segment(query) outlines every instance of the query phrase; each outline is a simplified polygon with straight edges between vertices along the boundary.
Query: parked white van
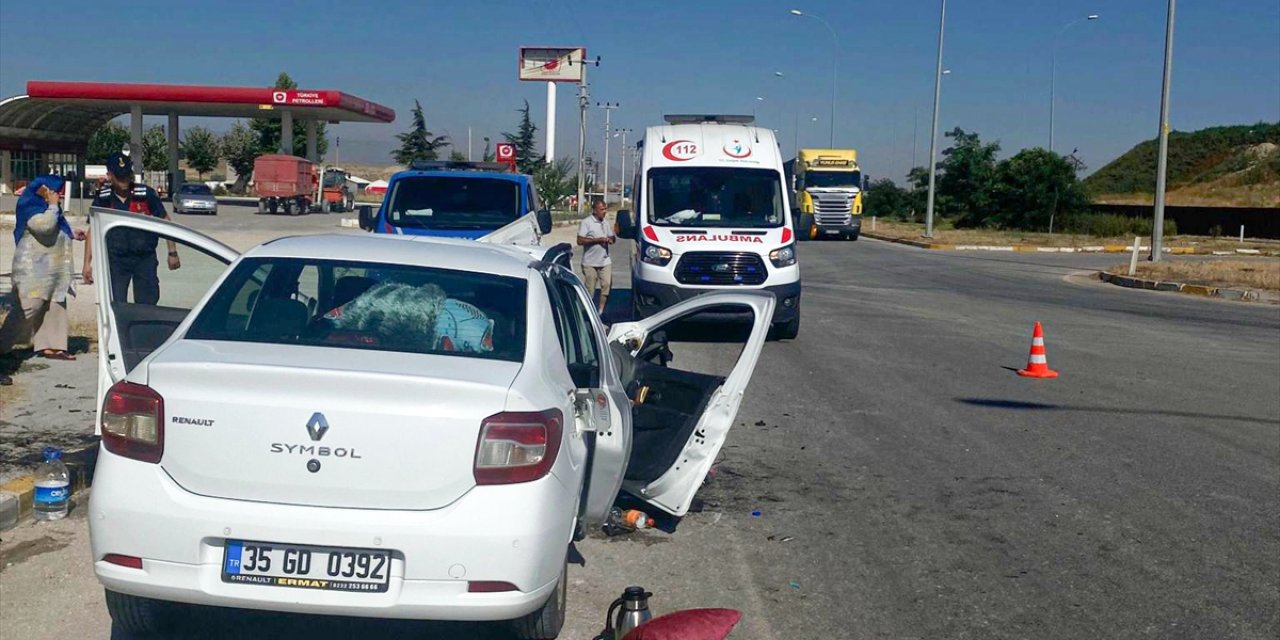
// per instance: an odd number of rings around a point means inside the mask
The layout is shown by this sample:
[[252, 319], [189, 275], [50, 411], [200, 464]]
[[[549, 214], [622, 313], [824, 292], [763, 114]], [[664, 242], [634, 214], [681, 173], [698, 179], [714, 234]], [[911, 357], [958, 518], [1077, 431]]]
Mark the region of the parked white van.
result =
[[703, 293], [718, 290], [764, 290], [774, 293], [777, 299], [773, 320], [775, 338], [794, 339], [799, 331], [801, 282], [795, 247], [795, 235], [779, 148], [772, 129], [754, 126], [751, 116], [701, 115], [668, 115], [664, 126], [649, 127], [639, 147], [640, 157], [633, 182], [634, 212], [623, 210], [618, 213], [619, 236], [637, 241], [632, 256], [633, 307], [638, 319]]

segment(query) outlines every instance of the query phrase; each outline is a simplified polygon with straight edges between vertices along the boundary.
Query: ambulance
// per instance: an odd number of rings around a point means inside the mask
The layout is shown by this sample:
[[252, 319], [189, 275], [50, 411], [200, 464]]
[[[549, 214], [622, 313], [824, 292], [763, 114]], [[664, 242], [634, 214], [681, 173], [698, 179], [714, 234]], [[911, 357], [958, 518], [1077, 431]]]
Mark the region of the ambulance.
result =
[[633, 179], [634, 211], [620, 210], [617, 217], [619, 238], [635, 240], [631, 269], [634, 312], [637, 320], [709, 291], [758, 290], [773, 292], [777, 302], [772, 320], [775, 339], [794, 339], [799, 332], [801, 281], [795, 245], [796, 238], [780, 150], [772, 129], [754, 126], [751, 116], [709, 115], [667, 115], [666, 125], [649, 127], [638, 149], [640, 159]]

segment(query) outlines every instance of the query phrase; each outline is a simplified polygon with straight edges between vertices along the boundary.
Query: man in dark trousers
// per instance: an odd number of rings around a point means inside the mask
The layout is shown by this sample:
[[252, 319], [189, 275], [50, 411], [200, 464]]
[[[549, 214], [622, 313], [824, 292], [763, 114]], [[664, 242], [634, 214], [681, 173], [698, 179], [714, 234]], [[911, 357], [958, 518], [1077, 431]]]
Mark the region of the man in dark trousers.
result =
[[[111, 276], [112, 302], [126, 303], [129, 287], [132, 282], [134, 303], [154, 305], [159, 301], [158, 263], [156, 253], [159, 238], [155, 234], [131, 228], [118, 228], [110, 233], [106, 240]], [[168, 220], [168, 216], [159, 197], [151, 187], [135, 183], [131, 158], [120, 153], [114, 153], [107, 160], [109, 183], [92, 202], [93, 206], [148, 215]], [[82, 273], [85, 283], [93, 283], [92, 256], [92, 243], [86, 239]], [[166, 240], [168, 269], [175, 270], [181, 266], [175, 242]]]

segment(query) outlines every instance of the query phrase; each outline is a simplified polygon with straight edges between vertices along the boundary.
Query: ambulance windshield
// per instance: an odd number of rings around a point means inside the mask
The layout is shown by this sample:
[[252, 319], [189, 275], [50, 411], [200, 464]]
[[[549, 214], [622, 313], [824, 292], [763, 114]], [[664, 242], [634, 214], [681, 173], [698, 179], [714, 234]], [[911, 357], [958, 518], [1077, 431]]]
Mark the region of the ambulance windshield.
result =
[[690, 227], [775, 228], [783, 225], [785, 212], [782, 197], [782, 187], [778, 173], [772, 170], [722, 167], [672, 167], [651, 169], [648, 173], [649, 191], [648, 217], [651, 223], [659, 226]]

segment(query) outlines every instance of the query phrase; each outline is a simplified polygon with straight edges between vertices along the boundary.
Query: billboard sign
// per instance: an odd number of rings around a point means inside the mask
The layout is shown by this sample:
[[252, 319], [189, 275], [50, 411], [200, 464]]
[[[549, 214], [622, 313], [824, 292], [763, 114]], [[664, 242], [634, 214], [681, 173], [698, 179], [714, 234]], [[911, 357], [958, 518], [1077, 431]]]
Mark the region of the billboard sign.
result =
[[521, 47], [519, 51], [519, 81], [566, 82], [582, 82], [586, 48], [546, 47]]

